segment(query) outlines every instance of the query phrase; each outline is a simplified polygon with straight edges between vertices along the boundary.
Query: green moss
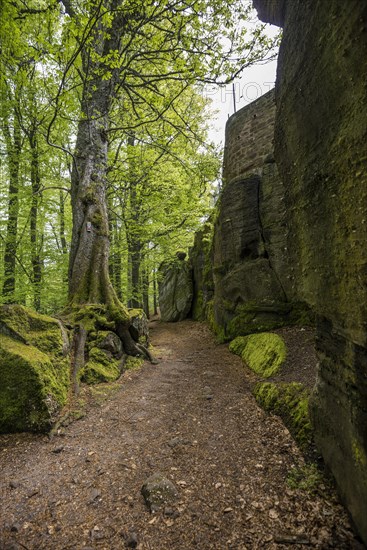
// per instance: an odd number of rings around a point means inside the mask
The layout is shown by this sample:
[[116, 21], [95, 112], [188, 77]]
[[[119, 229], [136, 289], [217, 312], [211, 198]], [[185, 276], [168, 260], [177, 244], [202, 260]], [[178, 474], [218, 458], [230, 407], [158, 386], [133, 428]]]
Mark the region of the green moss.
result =
[[93, 214], [91, 218], [91, 222], [93, 226], [97, 229], [98, 229], [102, 226], [103, 222], [103, 218], [101, 212], [100, 213], [97, 209]]
[[222, 343], [226, 341], [225, 333], [223, 328], [219, 326], [215, 320], [214, 305], [214, 303], [215, 302], [211, 301], [207, 303], [206, 310], [206, 318], [208, 322], [210, 328], [214, 333], [218, 342], [218, 343]]
[[121, 304], [118, 305], [114, 304], [109, 304], [108, 309], [108, 317], [115, 323], [116, 323], [120, 322], [125, 323], [129, 321], [129, 313], [127, 309]]
[[[233, 317], [227, 324], [225, 328], [225, 334], [227, 339], [233, 339], [238, 336], [262, 332], [268, 332], [281, 327], [293, 325], [306, 326], [314, 326], [314, 315], [308, 306], [302, 303], [289, 303], [277, 302], [273, 304], [264, 305], [256, 302], [247, 302], [249, 303], [238, 305], [233, 313]], [[226, 308], [229, 312], [233, 311], [233, 304], [229, 304]]]
[[279, 335], [272, 333], [262, 333], [260, 334], [253, 334], [245, 337], [245, 347], [244, 347], [241, 355], [242, 359], [254, 372], [263, 377], [267, 378], [278, 373], [279, 370], [286, 357], [286, 346], [283, 339]]
[[306, 491], [312, 494], [314, 494], [320, 491], [320, 487], [325, 487], [325, 485], [328, 485], [328, 481], [322, 471], [321, 472], [315, 463], [311, 463], [303, 465], [305, 466], [292, 468], [287, 478], [287, 483], [291, 489], [302, 490]]
[[237, 355], [242, 356], [241, 355], [243, 351], [246, 346], [247, 339], [243, 336], [239, 336], [230, 342], [229, 346], [229, 350], [233, 353]]
[[93, 331], [89, 333], [88, 338], [87, 346], [89, 350], [94, 347], [98, 347], [101, 342], [107, 337], [110, 332], [111, 331], [104, 330], [100, 330], [98, 331]]
[[109, 329], [114, 328], [114, 323], [108, 319], [106, 306], [99, 304], [86, 304], [77, 308], [72, 314], [72, 323], [76, 325], [78, 324], [82, 325], [85, 330], [89, 333], [97, 332], [99, 328]]
[[354, 459], [357, 465], [362, 468], [365, 469], [367, 466], [367, 457], [366, 452], [361, 443], [359, 443], [357, 439], [354, 438], [352, 442], [352, 447]]
[[197, 294], [194, 298], [193, 304], [192, 315], [193, 319], [198, 321], [202, 321], [205, 317], [203, 305], [203, 294], [202, 290], [199, 290]]
[[0, 329], [1, 333], [34, 346], [46, 353], [62, 355], [63, 351], [63, 342], [60, 328], [57, 320], [45, 315], [40, 314], [25, 307], [20, 305], [5, 306], [0, 307]]
[[124, 368], [127, 370], [138, 370], [144, 363], [144, 359], [140, 357], [138, 357], [128, 356], [125, 363]]
[[[233, 317], [227, 324], [225, 332], [228, 339], [233, 339], [237, 336], [262, 332], [267, 332], [285, 326], [289, 324], [288, 315], [291, 309], [290, 304], [278, 302], [267, 306], [254, 302], [248, 302], [248, 303], [240, 305], [235, 309]], [[233, 310], [233, 303], [227, 307], [228, 311]]]
[[61, 407], [66, 403], [69, 386], [69, 365], [67, 359], [54, 359], [33, 346], [25, 344], [7, 336], [2, 336], [0, 347], [0, 376], [1, 380], [0, 393], [0, 432], [25, 431], [44, 431], [49, 429]]
[[315, 324], [315, 314], [306, 303], [298, 302], [296, 303], [292, 303], [292, 309], [289, 316], [289, 324], [292, 325], [305, 326], [309, 326], [313, 327]]
[[102, 382], [110, 382], [116, 380], [120, 375], [119, 361], [112, 359], [109, 355], [99, 348], [94, 347], [89, 350], [89, 359], [82, 371], [81, 378], [82, 381], [88, 384], [96, 384]]
[[145, 315], [144, 310], [140, 308], [128, 308], [128, 313], [131, 319], [132, 318], [136, 318], [143, 319]]
[[286, 425], [301, 448], [305, 450], [310, 447], [312, 440], [312, 429], [310, 421], [308, 407], [309, 397], [310, 391], [299, 383], [277, 383], [261, 382], [256, 385], [253, 392], [256, 399], [260, 406], [269, 412], [273, 412], [281, 417]]
[[74, 324], [81, 324], [89, 334], [101, 330], [114, 330], [117, 322], [122, 322], [124, 323], [129, 321], [129, 311], [121, 304], [112, 303], [107, 306], [100, 304], [88, 304], [75, 308], [71, 316], [71, 322]]

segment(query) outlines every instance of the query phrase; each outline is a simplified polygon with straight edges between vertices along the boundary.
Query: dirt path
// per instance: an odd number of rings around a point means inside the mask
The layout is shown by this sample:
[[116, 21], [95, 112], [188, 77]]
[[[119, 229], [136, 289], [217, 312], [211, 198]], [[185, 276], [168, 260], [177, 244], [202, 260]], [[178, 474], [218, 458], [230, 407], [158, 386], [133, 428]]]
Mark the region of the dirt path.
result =
[[[63, 434], [50, 441], [46, 436], [18, 435], [0, 436], [1, 499], [0, 549], [122, 549], [126, 547], [157, 550], [212, 549], [288, 549], [321, 548], [352, 549], [361, 547], [354, 537], [345, 512], [332, 494], [311, 495], [299, 489], [290, 489], [285, 481], [292, 467], [302, 465], [302, 459], [288, 432], [278, 418], [269, 416], [259, 409], [250, 393], [251, 374], [246, 374], [239, 358], [230, 354], [225, 346], [216, 346], [205, 325], [188, 321], [176, 324], [155, 323], [151, 333], [160, 365], [145, 365], [139, 372], [125, 373], [111, 398], [90, 408], [86, 417], [70, 425]], [[140, 492], [145, 479], [158, 470], [174, 482], [179, 490], [179, 499], [175, 504], [152, 516], [148, 511]]]

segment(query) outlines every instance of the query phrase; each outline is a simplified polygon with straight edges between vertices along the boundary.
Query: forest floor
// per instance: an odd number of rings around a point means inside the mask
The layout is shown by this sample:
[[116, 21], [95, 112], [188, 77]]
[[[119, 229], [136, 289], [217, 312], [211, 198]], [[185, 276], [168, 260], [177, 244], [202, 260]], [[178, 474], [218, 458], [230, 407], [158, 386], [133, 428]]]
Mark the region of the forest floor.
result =
[[[230, 354], [226, 345], [217, 345], [206, 326], [191, 320], [176, 324], [152, 323], [151, 336], [159, 365], [144, 364], [141, 369], [124, 373], [117, 383], [84, 389], [70, 416], [78, 419], [63, 428], [52, 438], [44, 435], [18, 434], [0, 436], [1, 505], [0, 520], [0, 550], [41, 549], [104, 549], [109, 550], [129, 548], [160, 550], [211, 549], [215, 550], [298, 549], [312, 548], [346, 550], [363, 548], [353, 533], [348, 517], [335, 492], [326, 481], [318, 477], [316, 485], [306, 478], [306, 488], [289, 483], [295, 472], [309, 471], [299, 450], [279, 418], [268, 414], [258, 407], [251, 393], [254, 375], [244, 367], [239, 357]], [[154, 514], [149, 513], [141, 493], [141, 487], [148, 477], [159, 471], [176, 485], [179, 495], [176, 501]]]

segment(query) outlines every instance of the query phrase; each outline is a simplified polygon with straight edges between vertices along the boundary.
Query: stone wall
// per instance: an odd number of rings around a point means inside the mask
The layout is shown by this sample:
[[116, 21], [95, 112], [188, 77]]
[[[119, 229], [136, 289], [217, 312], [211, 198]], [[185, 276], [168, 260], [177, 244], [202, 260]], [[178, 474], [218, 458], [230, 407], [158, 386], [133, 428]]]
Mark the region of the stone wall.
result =
[[225, 144], [223, 166], [223, 180], [224, 186], [235, 178], [249, 174], [256, 174], [260, 175], [266, 155], [273, 151], [275, 110], [274, 89], [269, 92], [247, 106], [243, 108], [229, 118], [226, 125], [225, 138]]
[[317, 387], [313, 398], [312, 411], [317, 443], [327, 463], [334, 474], [342, 494], [362, 537], [367, 542], [367, 221], [367, 90], [366, 84], [367, 64], [367, 3], [359, 0], [335, 0], [328, 2], [321, 0], [289, 0], [274, 3], [270, 10], [268, 0], [253, 0], [261, 15], [267, 22], [278, 23], [274, 14], [274, 4], [282, 4], [284, 23], [283, 39], [280, 50], [276, 91], [275, 157], [284, 183], [288, 228], [288, 250], [291, 268], [289, 283], [291, 294], [310, 305], [317, 315], [317, 346], [320, 362]]
[[293, 311], [288, 294], [289, 274], [286, 237], [287, 232], [284, 203], [284, 190], [273, 156], [273, 143], [275, 110], [274, 89], [251, 104], [245, 107], [232, 116], [227, 122], [223, 175], [224, 186], [217, 208], [217, 215], [215, 219], [212, 256], [214, 288], [214, 297], [210, 320], [213, 327], [222, 339], [229, 339], [238, 335], [271, 329], [289, 323]]

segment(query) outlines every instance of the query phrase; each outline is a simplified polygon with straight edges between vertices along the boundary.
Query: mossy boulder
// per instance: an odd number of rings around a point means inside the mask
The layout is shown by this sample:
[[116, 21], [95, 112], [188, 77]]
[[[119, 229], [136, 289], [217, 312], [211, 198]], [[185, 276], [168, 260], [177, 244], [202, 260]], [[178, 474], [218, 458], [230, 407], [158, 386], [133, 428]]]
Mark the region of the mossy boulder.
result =
[[89, 359], [85, 365], [81, 374], [81, 380], [88, 384], [95, 384], [105, 382], [111, 382], [119, 378], [121, 371], [121, 362], [115, 359], [106, 351], [93, 346], [89, 352]]
[[61, 407], [66, 403], [70, 381], [69, 376], [69, 362], [66, 357], [67, 349], [67, 342], [58, 321], [50, 317], [38, 314], [22, 306], [14, 305], [8, 305], [0, 307], [0, 377], [1, 381], [0, 390], [0, 433], [23, 431], [45, 431], [49, 429], [54, 421]]
[[238, 337], [233, 340], [230, 345], [230, 351], [241, 356], [242, 360], [257, 374], [265, 378], [268, 378], [277, 374], [286, 357], [286, 346], [283, 339], [278, 335], [274, 333], [262, 333], [258, 334], [254, 334], [243, 337]]
[[142, 487], [141, 492], [150, 511], [154, 513], [164, 506], [172, 504], [179, 496], [177, 489], [173, 483], [159, 472], [157, 472], [147, 479]]
[[102, 330], [95, 333], [90, 334], [90, 339], [88, 343], [88, 349], [97, 348], [104, 351], [108, 355], [117, 359], [121, 358], [123, 354], [123, 350], [122, 343], [120, 339], [114, 332], [110, 331], [104, 331]]
[[279, 383], [261, 382], [255, 385], [253, 392], [255, 397], [260, 406], [266, 410], [280, 416], [298, 444], [304, 450], [308, 450], [312, 443], [313, 437], [313, 433], [310, 421], [308, 404], [309, 400], [310, 391], [299, 383]]
[[65, 355], [67, 352], [67, 343], [59, 322], [58, 320], [45, 315], [40, 314], [21, 305], [5, 305], [0, 307], [0, 333], [8, 336], [26, 344], [33, 345], [45, 353], [51, 353], [55, 355]]
[[192, 274], [190, 265], [182, 256], [178, 256], [171, 261], [167, 261], [162, 263], [159, 269], [159, 274], [160, 278], [159, 285], [159, 304], [161, 317], [162, 321], [169, 322], [175, 322], [180, 321], [186, 318], [190, 312], [192, 304], [193, 288]]
[[247, 341], [247, 337], [243, 336], [239, 336], [230, 342], [229, 346], [229, 350], [233, 353], [237, 355], [242, 356], [241, 355], [243, 351], [246, 346]]

